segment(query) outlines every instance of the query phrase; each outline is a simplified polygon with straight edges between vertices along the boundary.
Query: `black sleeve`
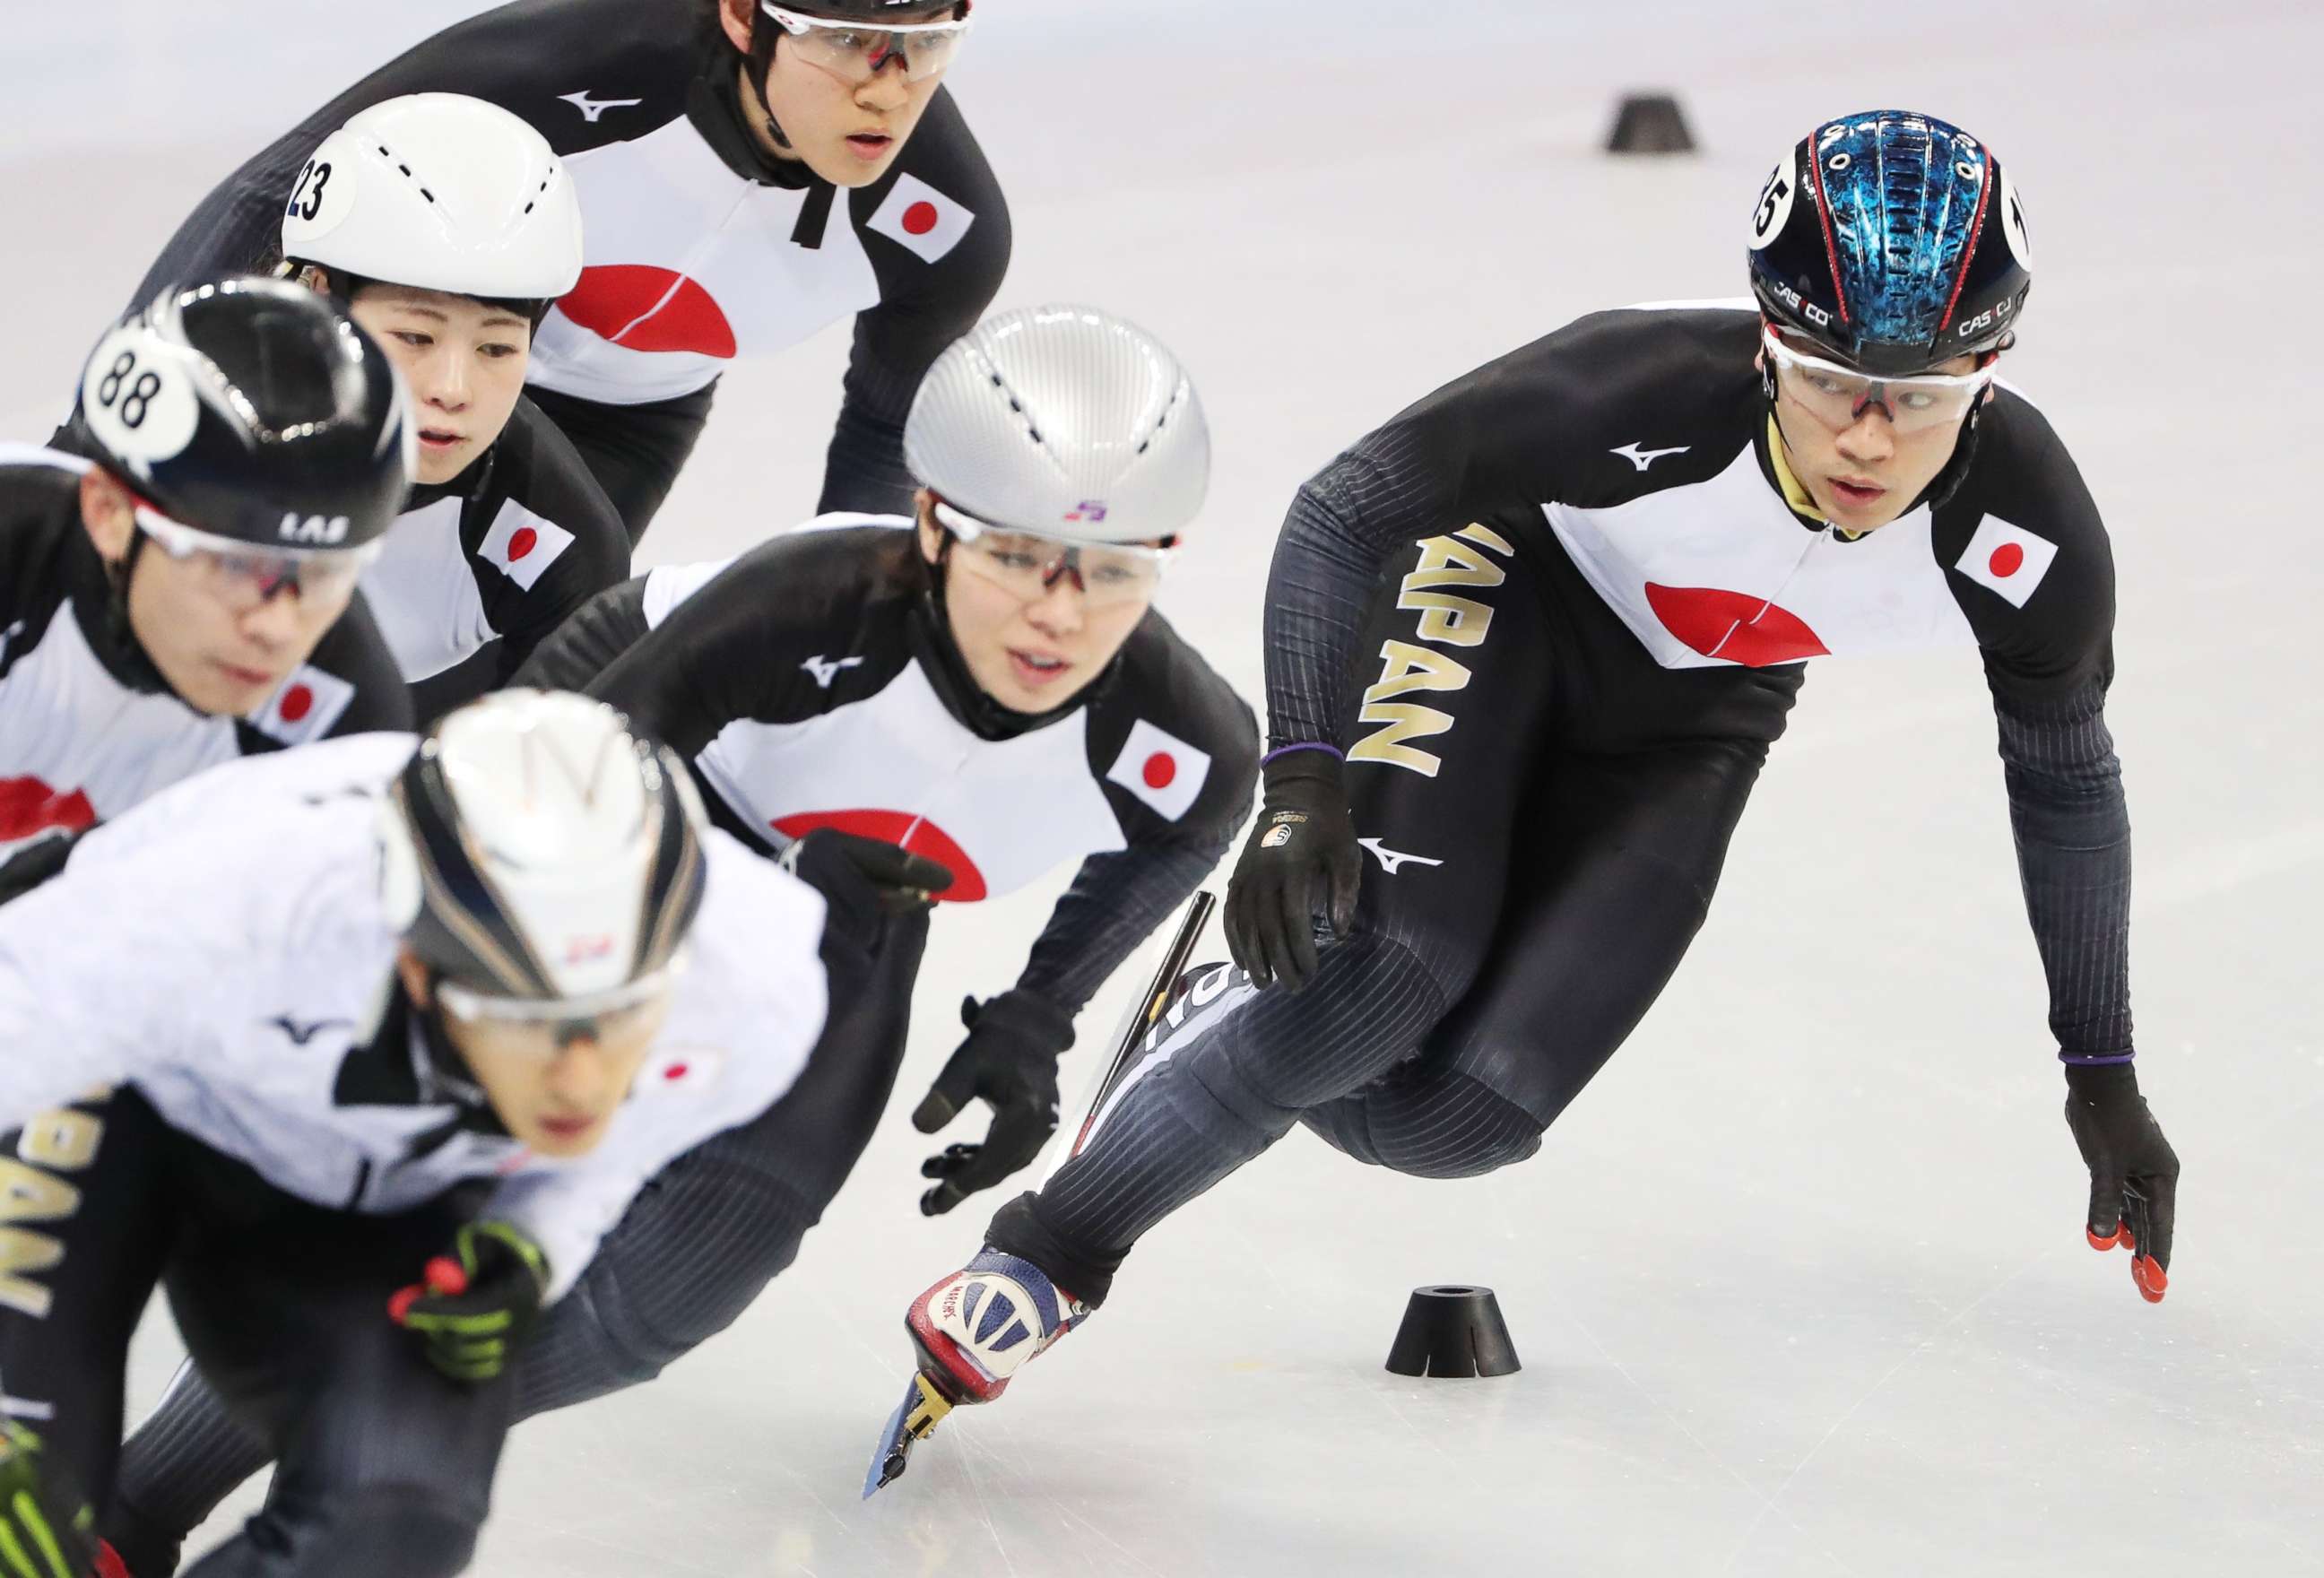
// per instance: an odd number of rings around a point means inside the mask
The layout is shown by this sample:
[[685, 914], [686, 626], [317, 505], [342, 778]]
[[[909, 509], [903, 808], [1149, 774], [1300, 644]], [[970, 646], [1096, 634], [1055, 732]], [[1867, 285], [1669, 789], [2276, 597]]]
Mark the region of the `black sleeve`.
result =
[[80, 840], [95, 830], [94, 826], [65, 835], [42, 838], [0, 861], [0, 904], [7, 903], [43, 883], [61, 872]]
[[2026, 909], [2050, 988], [2050, 1026], [2063, 1056], [2073, 1062], [2127, 1058], [2133, 1047], [2128, 976], [2131, 832], [2118, 762], [2103, 709], [2113, 674], [2114, 571], [2107, 538], [2086, 484], [2053, 431], [2031, 405], [2006, 393], [1990, 414], [1962, 502], [1947, 509], [1941, 553], [1988, 513], [2057, 545], [2057, 557], [2022, 608], [1952, 570], [1953, 589], [1979, 636], [1994, 709]]
[[1000, 288], [1011, 254], [1010, 221], [1003, 194], [948, 88], [933, 97], [897, 168], [925, 181], [975, 216], [966, 234], [952, 250], [932, 263], [885, 235], [863, 228], [894, 185], [894, 176], [850, 195], [851, 212], [880, 282], [881, 300], [857, 316], [841, 412], [830, 448], [818, 512], [908, 513], [914, 485], [902, 454], [903, 424], [919, 383], [936, 355], [976, 324]]
[[496, 448], [493, 493], [505, 495], [478, 503], [480, 544], [504, 504], [512, 504], [568, 533], [572, 539], [530, 587], [488, 562], [475, 565], [487, 621], [498, 634], [496, 685], [508, 683], [540, 643], [600, 593], [622, 582], [630, 573], [630, 542], [621, 519], [568, 439], [527, 400], [521, 399]]
[[644, 612], [645, 578], [641, 577], [607, 589], [583, 605], [555, 632], [536, 646], [527, 661], [517, 669], [510, 683], [516, 686], [577, 691], [586, 690], [620, 656], [646, 637], [650, 628]]
[[[700, 48], [698, 29], [666, 0], [516, 0], [458, 23], [421, 42], [339, 95], [246, 162], [208, 195], [170, 240], [139, 286], [134, 304], [143, 304], [165, 285], [251, 270], [272, 256], [278, 245], [282, 206], [301, 165], [326, 137], [361, 110], [397, 96], [432, 91], [465, 94], [495, 103], [530, 122], [563, 154], [642, 136], [681, 114]], [[604, 97], [640, 98], [639, 104], [591, 119], [564, 96], [577, 90]]]
[[353, 697], [324, 738], [381, 731], [412, 733], [416, 716], [410, 693], [359, 592], [318, 646], [309, 661], [316, 667], [353, 684]]
[[1076, 1015], [1114, 971], [1189, 897], [1226, 851], [1237, 828], [1230, 828], [1211, 842], [1144, 846], [1091, 856], [1084, 861], [1035, 944], [1017, 985]]
[[[729, 724], [741, 719], [771, 722], [798, 721], [872, 693], [887, 684], [908, 659], [908, 648], [896, 628], [902, 608], [873, 604], [867, 595], [880, 544], [906, 541], [904, 535], [883, 528], [801, 531], [779, 536], [740, 557], [673, 607], [649, 633], [615, 658], [586, 688], [691, 760]], [[837, 674], [826, 689], [811, 676], [807, 659], [862, 654], [867, 660]]]
[[[1259, 730], [1250, 708], [1156, 613], [1130, 638], [1107, 694], [1094, 705], [1089, 726], [1091, 764], [1128, 836], [1128, 848], [1087, 857], [1038, 939], [1018, 984], [1075, 1013], [1134, 950], [1188, 897], [1230, 848], [1253, 807], [1259, 765]], [[1139, 723], [1151, 724], [1209, 755], [1209, 768], [1201, 791], [1175, 821], [1104, 776]]]
[[1554, 335], [1478, 370], [1434, 392], [1358, 442], [1301, 487], [1286, 518], [1271, 563], [1264, 628], [1270, 747], [1305, 742], [1338, 743], [1339, 703], [1372, 589], [1389, 557], [1412, 542], [1508, 509], [1556, 498], [1554, 461], [1546, 441], [1561, 418], [1586, 401], [1576, 355], [1562, 351]]

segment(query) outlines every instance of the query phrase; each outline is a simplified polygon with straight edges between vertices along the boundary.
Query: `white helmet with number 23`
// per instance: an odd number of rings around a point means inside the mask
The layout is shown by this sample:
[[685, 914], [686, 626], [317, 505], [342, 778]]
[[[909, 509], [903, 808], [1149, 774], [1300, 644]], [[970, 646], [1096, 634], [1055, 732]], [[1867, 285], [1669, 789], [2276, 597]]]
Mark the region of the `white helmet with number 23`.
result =
[[542, 301], [562, 297], [576, 283], [583, 265], [581, 210], [569, 172], [540, 134], [512, 113], [478, 98], [429, 92], [393, 98], [360, 112], [326, 140], [302, 167], [288, 197], [281, 226], [282, 255], [372, 281], [485, 299]]

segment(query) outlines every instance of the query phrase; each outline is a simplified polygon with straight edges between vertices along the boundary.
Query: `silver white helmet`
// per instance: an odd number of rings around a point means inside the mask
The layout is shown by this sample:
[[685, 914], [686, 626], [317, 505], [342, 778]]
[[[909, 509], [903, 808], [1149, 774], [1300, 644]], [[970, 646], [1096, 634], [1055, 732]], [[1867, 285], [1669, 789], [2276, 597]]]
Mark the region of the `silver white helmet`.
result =
[[1046, 306], [996, 314], [942, 352], [920, 384], [905, 425], [907, 464], [918, 480], [960, 511], [994, 526], [1081, 543], [1122, 543], [1171, 539], [1182, 531], [1200, 509], [1208, 485], [1209, 440], [1200, 400], [1177, 358], [1149, 334], [1122, 319], [1089, 307]]
[[360, 112], [326, 140], [302, 168], [288, 200], [281, 228], [282, 254], [375, 281], [480, 298], [542, 300], [561, 297], [575, 286], [583, 266], [581, 208], [569, 174], [541, 134], [508, 111], [474, 97], [429, 92], [393, 98]]
[[705, 875], [701, 809], [685, 769], [669, 751], [633, 734], [622, 715], [603, 703], [574, 693], [512, 688], [452, 711], [429, 732], [393, 786], [383, 831], [389, 911], [407, 922], [406, 943], [442, 982], [517, 1010], [581, 1015], [617, 1006], [658, 985], [688, 932], [701, 902]]

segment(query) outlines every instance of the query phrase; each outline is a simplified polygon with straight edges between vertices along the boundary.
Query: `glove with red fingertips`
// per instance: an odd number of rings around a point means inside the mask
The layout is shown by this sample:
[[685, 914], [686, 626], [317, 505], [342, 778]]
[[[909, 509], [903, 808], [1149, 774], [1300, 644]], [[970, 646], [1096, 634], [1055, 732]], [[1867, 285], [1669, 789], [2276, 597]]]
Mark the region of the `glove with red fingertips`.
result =
[[512, 1223], [484, 1221], [460, 1229], [452, 1254], [431, 1259], [424, 1269], [422, 1283], [401, 1289], [389, 1302], [390, 1317], [421, 1338], [430, 1363], [448, 1379], [475, 1385], [499, 1379], [538, 1321], [551, 1278], [546, 1256], [538, 1245]]
[[2091, 1247], [2103, 1252], [2119, 1247], [2130, 1250], [2133, 1281], [2143, 1299], [2159, 1304], [2166, 1294], [2175, 1220], [2175, 1189], [2181, 1164], [2138, 1089], [2132, 1065], [2068, 1065], [2066, 1117], [2092, 1179], [2085, 1233]]

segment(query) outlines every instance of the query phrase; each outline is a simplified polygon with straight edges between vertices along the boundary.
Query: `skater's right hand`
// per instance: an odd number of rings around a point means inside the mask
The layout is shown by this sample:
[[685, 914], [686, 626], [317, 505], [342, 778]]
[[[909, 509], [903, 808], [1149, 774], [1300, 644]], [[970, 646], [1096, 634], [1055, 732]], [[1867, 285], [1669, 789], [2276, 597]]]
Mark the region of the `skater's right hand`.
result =
[[2165, 1296], [2172, 1246], [2179, 1160], [2139, 1091], [2133, 1065], [2068, 1066], [2066, 1117], [2091, 1177], [2086, 1232], [2089, 1243], [2101, 1252], [2119, 1246], [2130, 1250], [2133, 1278], [2142, 1298], [2158, 1304]]
[[869, 949], [876, 947], [883, 918], [923, 912], [953, 881], [953, 872], [943, 864], [888, 842], [828, 827], [810, 832], [783, 850], [779, 863], [822, 893], [830, 906], [830, 922]]
[[551, 1281], [545, 1252], [520, 1230], [506, 1222], [485, 1221], [461, 1227], [451, 1255], [429, 1260], [421, 1284], [404, 1288], [390, 1303], [391, 1319], [421, 1337], [429, 1362], [449, 1380], [478, 1384], [498, 1379], [537, 1323]]
[[1346, 937], [1353, 926], [1361, 866], [1338, 751], [1322, 746], [1291, 750], [1265, 761], [1263, 805], [1231, 881], [1223, 921], [1233, 962], [1262, 987], [1277, 981], [1295, 992], [1306, 984], [1319, 968], [1313, 920], [1320, 911], [1337, 936]]
[[85, 1502], [69, 1511], [65, 1505], [74, 1499], [61, 1495], [42, 1477], [43, 1444], [39, 1436], [15, 1422], [0, 1416], [0, 1573], [6, 1578], [80, 1578], [94, 1569], [97, 1557], [93, 1513]]

